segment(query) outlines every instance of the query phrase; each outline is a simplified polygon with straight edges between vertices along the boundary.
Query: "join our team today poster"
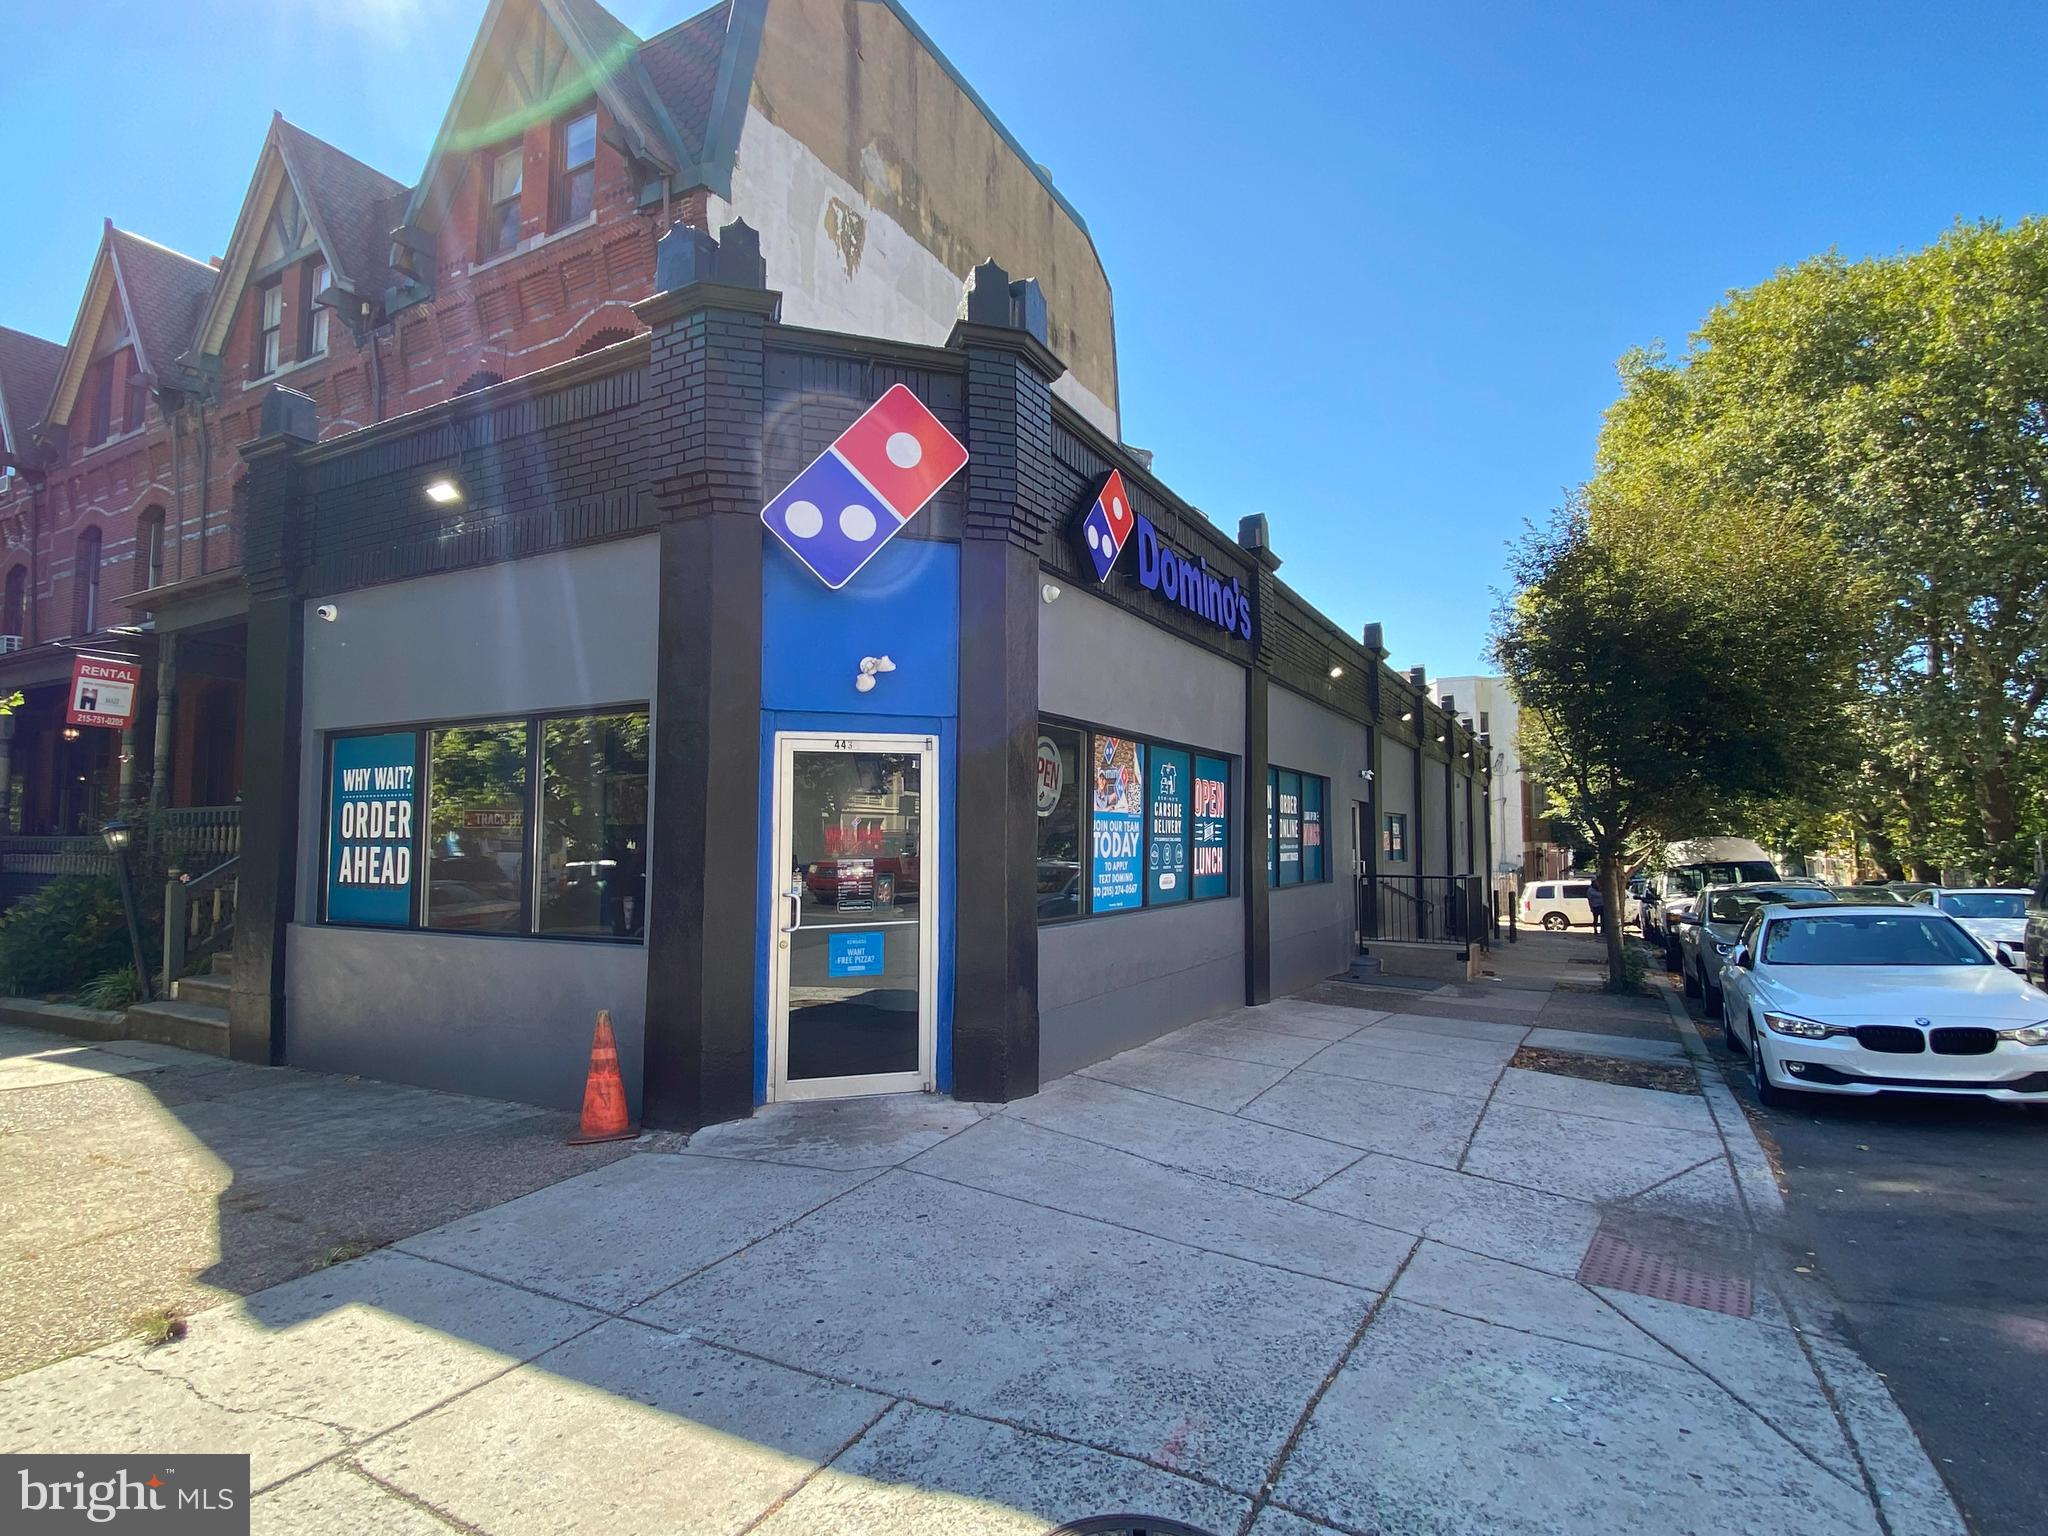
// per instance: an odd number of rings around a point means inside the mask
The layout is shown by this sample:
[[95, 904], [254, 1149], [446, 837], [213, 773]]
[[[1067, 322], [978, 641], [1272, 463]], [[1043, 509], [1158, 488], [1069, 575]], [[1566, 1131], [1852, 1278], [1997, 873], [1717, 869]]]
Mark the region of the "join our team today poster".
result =
[[1127, 738], [1099, 735], [1093, 738], [1091, 769], [1092, 789], [1090, 910], [1097, 913], [1138, 908], [1143, 900], [1143, 854], [1146, 789], [1143, 745]]

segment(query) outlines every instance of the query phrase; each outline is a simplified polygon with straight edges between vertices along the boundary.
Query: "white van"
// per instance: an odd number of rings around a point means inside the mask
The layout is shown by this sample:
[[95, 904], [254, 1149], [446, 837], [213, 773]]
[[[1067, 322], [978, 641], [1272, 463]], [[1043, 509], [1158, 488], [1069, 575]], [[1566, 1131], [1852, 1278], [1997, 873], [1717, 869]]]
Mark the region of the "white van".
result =
[[1644, 939], [1665, 948], [1668, 968], [1676, 975], [1680, 968], [1676, 918], [1690, 914], [1700, 893], [1711, 886], [1780, 881], [1779, 871], [1763, 848], [1751, 840], [1731, 837], [1713, 837], [1670, 843], [1665, 850], [1663, 871], [1653, 874], [1640, 908], [1639, 920]]
[[1560, 932], [1576, 927], [1591, 928], [1593, 921], [1590, 899], [1592, 881], [1585, 879], [1565, 879], [1531, 884], [1523, 890], [1518, 919], [1520, 925]]

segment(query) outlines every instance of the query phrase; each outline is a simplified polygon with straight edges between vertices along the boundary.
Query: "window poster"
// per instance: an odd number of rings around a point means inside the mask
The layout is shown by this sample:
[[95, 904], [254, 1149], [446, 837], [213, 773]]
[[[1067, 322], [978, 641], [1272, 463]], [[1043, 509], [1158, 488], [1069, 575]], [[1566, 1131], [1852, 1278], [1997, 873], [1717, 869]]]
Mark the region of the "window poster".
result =
[[1277, 770], [1268, 769], [1266, 785], [1266, 841], [1267, 885], [1272, 886], [1278, 883], [1278, 830], [1276, 814], [1276, 790], [1278, 775]]
[[1152, 756], [1147, 863], [1150, 905], [1162, 905], [1186, 901], [1191, 896], [1188, 841], [1191, 765], [1188, 753], [1155, 747]]
[[331, 749], [330, 826], [325, 913], [329, 922], [398, 927], [408, 926], [412, 915], [417, 749], [415, 732], [334, 738]]
[[1140, 907], [1143, 899], [1143, 851], [1146, 789], [1143, 746], [1134, 740], [1107, 735], [1093, 737], [1090, 910], [1099, 913]]
[[1193, 765], [1191, 840], [1192, 894], [1197, 901], [1229, 895], [1228, 763], [1221, 759], [1197, 756]]
[[1300, 883], [1302, 875], [1301, 779], [1299, 773], [1284, 771], [1277, 774], [1277, 840], [1278, 883], [1283, 886]]
[[1325, 879], [1325, 865], [1323, 811], [1323, 781], [1319, 778], [1303, 776], [1302, 782], [1301, 834], [1303, 879], [1312, 883]]

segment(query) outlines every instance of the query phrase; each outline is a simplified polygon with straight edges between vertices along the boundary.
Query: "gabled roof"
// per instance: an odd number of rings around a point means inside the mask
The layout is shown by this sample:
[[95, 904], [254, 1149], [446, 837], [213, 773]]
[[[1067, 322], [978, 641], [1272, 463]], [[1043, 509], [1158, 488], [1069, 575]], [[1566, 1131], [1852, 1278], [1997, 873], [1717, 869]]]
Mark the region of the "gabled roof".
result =
[[25, 333], [0, 326], [0, 451], [20, 455], [26, 452], [25, 433], [40, 420], [66, 351], [62, 345]]
[[188, 381], [181, 361], [217, 275], [213, 266], [117, 228], [108, 221], [43, 419], [57, 425], [67, 423], [102, 320], [110, 305], [118, 303], [131, 328], [140, 371], [160, 384], [181, 385]]
[[704, 140], [703, 115], [710, 101], [696, 81], [696, 54], [711, 34], [722, 44], [730, 0], [662, 35], [652, 60], [643, 41], [594, 0], [491, 0], [419, 183], [404, 212], [405, 226], [437, 225], [445, 199], [460, 174], [461, 156], [516, 126], [482, 119], [478, 90], [497, 75], [525, 65], [501, 35], [510, 17], [515, 23], [534, 11], [561, 41], [573, 71], [568, 79], [534, 78], [526, 83], [543, 94], [542, 105], [563, 109], [592, 94], [604, 104], [630, 155], [666, 173], [679, 174], [694, 166]]
[[221, 265], [221, 280], [190, 340], [191, 360], [218, 355], [232, 326], [234, 307], [249, 278], [280, 189], [290, 187], [339, 290], [378, 301], [391, 280], [388, 233], [410, 191], [404, 185], [274, 114]]

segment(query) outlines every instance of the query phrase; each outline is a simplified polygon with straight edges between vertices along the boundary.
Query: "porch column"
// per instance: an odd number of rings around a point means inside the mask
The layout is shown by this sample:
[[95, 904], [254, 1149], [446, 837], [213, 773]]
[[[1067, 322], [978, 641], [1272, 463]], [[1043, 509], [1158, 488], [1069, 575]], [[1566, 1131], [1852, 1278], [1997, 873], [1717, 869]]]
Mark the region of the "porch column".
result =
[[161, 809], [168, 803], [170, 782], [174, 769], [172, 757], [177, 681], [177, 633], [168, 631], [158, 636], [158, 676], [150, 802], [153, 808]]
[[969, 273], [964, 311], [947, 344], [966, 353], [967, 497], [960, 552], [959, 744], [955, 826], [957, 867], [985, 872], [987, 879], [954, 902], [953, 1092], [960, 1099], [1006, 1101], [1036, 1093], [1039, 1083], [1039, 953], [1035, 768], [1039, 690], [1040, 555], [1061, 514], [1049, 495], [1053, 411], [1050, 384], [1065, 368], [1046, 346], [1047, 316], [1036, 281], [1015, 282], [991, 260]]
[[0, 715], [0, 831], [11, 827], [13, 780], [13, 744], [15, 721], [13, 714]]
[[302, 720], [303, 606], [297, 587], [303, 561], [300, 454], [318, 438], [315, 401], [302, 394], [275, 385], [262, 400], [259, 437], [240, 450], [248, 466], [243, 568], [249, 589], [244, 759], [263, 768], [249, 775], [244, 788], [233, 982], [230, 998], [230, 1055], [237, 1060], [277, 1065], [282, 1060], [285, 1028], [287, 939], [297, 895]]
[[750, 1114], [755, 1100], [756, 924], [762, 908], [757, 871], [762, 610], [764, 333], [779, 311], [780, 295], [767, 288], [757, 232], [737, 221], [717, 237], [678, 223], [659, 242], [655, 295], [634, 307], [652, 333], [646, 394], [655, 492], [663, 517], [659, 535], [658, 660], [650, 748], [654, 798], [649, 813], [642, 1123], [687, 1130]]

